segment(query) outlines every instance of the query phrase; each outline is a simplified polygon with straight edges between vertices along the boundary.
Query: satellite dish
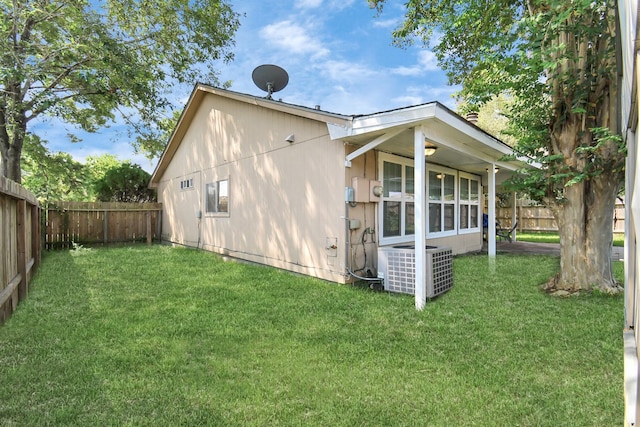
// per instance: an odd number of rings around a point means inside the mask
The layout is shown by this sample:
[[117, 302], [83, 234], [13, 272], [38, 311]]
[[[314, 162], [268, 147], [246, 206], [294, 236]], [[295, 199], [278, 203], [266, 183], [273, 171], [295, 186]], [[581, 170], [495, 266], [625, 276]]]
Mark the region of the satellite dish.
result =
[[287, 72], [282, 68], [278, 66], [269, 64], [261, 65], [255, 68], [252, 74], [252, 78], [257, 87], [267, 92], [266, 99], [272, 99], [272, 93], [277, 92], [285, 88], [288, 83], [289, 78]]

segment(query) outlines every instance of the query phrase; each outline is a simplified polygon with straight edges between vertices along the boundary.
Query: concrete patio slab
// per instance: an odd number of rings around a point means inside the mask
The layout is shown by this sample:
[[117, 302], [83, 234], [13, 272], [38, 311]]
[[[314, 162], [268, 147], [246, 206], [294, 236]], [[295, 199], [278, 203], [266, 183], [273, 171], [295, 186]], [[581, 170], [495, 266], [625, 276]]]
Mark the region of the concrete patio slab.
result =
[[[541, 255], [560, 256], [560, 245], [552, 243], [539, 243], [515, 241], [510, 243], [506, 241], [498, 241], [496, 244], [496, 251], [504, 253], [529, 254], [534, 255]], [[613, 246], [612, 249], [612, 261], [624, 261], [624, 247]], [[483, 252], [487, 251], [486, 242], [483, 248]]]

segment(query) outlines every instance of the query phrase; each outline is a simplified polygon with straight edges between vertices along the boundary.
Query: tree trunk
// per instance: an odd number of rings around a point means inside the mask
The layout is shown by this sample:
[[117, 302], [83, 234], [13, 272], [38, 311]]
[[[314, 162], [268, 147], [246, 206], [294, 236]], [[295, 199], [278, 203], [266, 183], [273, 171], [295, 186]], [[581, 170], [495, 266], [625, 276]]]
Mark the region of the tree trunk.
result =
[[560, 291], [572, 292], [597, 290], [608, 293], [617, 293], [623, 288], [614, 281], [612, 266], [613, 216], [619, 183], [615, 174], [604, 172], [603, 174], [586, 181], [565, 188], [565, 199], [552, 207], [558, 226], [560, 238], [560, 273], [547, 284], [547, 290], [551, 292]]
[[[3, 107], [0, 116], [0, 155], [2, 158], [0, 162], [0, 172], [3, 176], [21, 184], [21, 156], [26, 134], [26, 125], [27, 121], [25, 112], [21, 111], [14, 113], [13, 120], [8, 120], [15, 125], [13, 126], [8, 125], [5, 115], [6, 111]], [[9, 127], [14, 128], [12, 133], [8, 132]]]
[[2, 164], [2, 175], [18, 183], [21, 183], [21, 153], [12, 146], [7, 152], [6, 159], [3, 155]]

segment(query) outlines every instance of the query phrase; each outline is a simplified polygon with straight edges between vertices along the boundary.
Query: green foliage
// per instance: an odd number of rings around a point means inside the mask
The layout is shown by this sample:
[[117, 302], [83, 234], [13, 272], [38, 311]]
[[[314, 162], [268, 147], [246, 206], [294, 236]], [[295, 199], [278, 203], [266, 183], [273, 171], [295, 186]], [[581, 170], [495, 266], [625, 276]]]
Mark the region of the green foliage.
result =
[[501, 93], [480, 106], [472, 106], [462, 100], [457, 107], [458, 112], [463, 115], [470, 112], [474, 112], [478, 113], [478, 119], [477, 124], [480, 128], [497, 137], [513, 148], [517, 143], [517, 139], [509, 133], [509, 123], [510, 105], [514, 102], [513, 98], [503, 93]]
[[[619, 183], [624, 179], [622, 169], [626, 149], [618, 135], [620, 131], [610, 119], [615, 116], [615, 84], [617, 80], [615, 54], [615, 1], [605, 0], [600, 2], [553, 0], [530, 2], [501, 0], [490, 2], [460, 2], [453, 0], [408, 0], [405, 21], [393, 34], [398, 45], [412, 44], [416, 38], [429, 45], [431, 36], [437, 31], [439, 40], [433, 49], [452, 83], [462, 85], [460, 96], [468, 106], [477, 108], [506, 93], [513, 99], [506, 112], [510, 125], [508, 133], [516, 137], [518, 154], [543, 167], [537, 170], [528, 169], [525, 173], [538, 176], [519, 181], [519, 191], [526, 191], [534, 181], [533, 195], [551, 200], [562, 199], [564, 186], [590, 180], [605, 171], [605, 177]], [[370, 0], [370, 4], [381, 12], [386, 0]]]
[[[44, 204], [50, 201], [100, 201], [98, 191], [109, 192], [110, 185], [121, 189], [122, 194], [137, 194], [133, 199], [137, 201], [155, 200], [155, 193], [146, 189], [149, 178], [148, 174], [137, 165], [133, 165], [128, 161], [120, 162], [116, 156], [108, 154], [97, 156], [88, 156], [84, 164], [77, 162], [67, 153], [51, 153], [43, 143], [31, 143], [36, 136], [29, 135], [24, 151], [23, 170], [23, 185], [33, 193]], [[118, 198], [110, 192], [108, 197], [102, 194], [106, 201], [113, 197]], [[120, 177], [116, 176], [119, 171], [125, 174]]]
[[156, 201], [156, 191], [147, 187], [151, 176], [139, 166], [128, 162], [124, 162], [118, 166], [107, 170], [103, 177], [98, 179], [95, 183], [94, 187], [98, 201], [111, 202], [130, 202], [139, 203]]
[[117, 119], [130, 124], [132, 133], [143, 136], [137, 148], [151, 156], [161, 153], [165, 142], [151, 136], [164, 132], [162, 122], [171, 116], [172, 85], [202, 81], [216, 82], [215, 64], [232, 59], [230, 48], [239, 23], [238, 17], [226, 0], [131, 0], [96, 2], [78, 0], [41, 2], [37, 0], [0, 0], [0, 155], [3, 159], [3, 173], [14, 179], [20, 180], [19, 162], [24, 140], [30, 121], [42, 115], [51, 115], [89, 131], [94, 131]]
[[23, 179], [22, 184], [28, 189], [42, 202], [51, 200], [62, 201], [92, 201], [91, 179], [85, 166], [75, 160], [67, 153], [51, 153], [36, 135], [28, 135], [23, 154]]
[[85, 160], [85, 165], [88, 170], [87, 173], [90, 175], [92, 183], [92, 187], [96, 181], [104, 176], [108, 170], [118, 167], [122, 162], [118, 160], [117, 156], [109, 154], [103, 154], [99, 156], [87, 156]]

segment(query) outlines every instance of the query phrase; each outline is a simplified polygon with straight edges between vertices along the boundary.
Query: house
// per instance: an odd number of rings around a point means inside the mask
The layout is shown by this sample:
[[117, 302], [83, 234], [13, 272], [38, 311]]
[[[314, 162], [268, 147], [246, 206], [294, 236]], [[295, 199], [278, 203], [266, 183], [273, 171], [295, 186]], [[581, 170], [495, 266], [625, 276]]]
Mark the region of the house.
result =
[[625, 274], [624, 353], [624, 370], [625, 426], [634, 426], [640, 417], [639, 391], [638, 386], [640, 353], [638, 343], [640, 338], [638, 325], [640, 321], [640, 252], [638, 248], [638, 242], [640, 238], [640, 166], [640, 151], [638, 147], [638, 137], [640, 133], [639, 110], [640, 95], [638, 74], [640, 70], [640, 28], [638, 24], [640, 9], [638, 0], [622, 0], [617, 3], [619, 20], [619, 35], [621, 80], [619, 93], [620, 119], [622, 135], [627, 144], [628, 154], [626, 166], [625, 193], [627, 202], [625, 206], [625, 217], [632, 220], [625, 220], [625, 242], [624, 246]]
[[[342, 115], [264, 98], [197, 84], [151, 178], [150, 187], [158, 189], [158, 200], [163, 203], [162, 236], [164, 241], [200, 248], [230, 256], [340, 283], [351, 282], [355, 276], [367, 279], [378, 276], [379, 249], [422, 247], [446, 248], [451, 255], [480, 250], [483, 244], [482, 214], [485, 209], [491, 219], [495, 219], [495, 204], [483, 202], [485, 190], [490, 201], [495, 200], [496, 183], [522, 166], [521, 162], [500, 160], [513, 152], [509, 147], [438, 102], [434, 102], [366, 115]], [[421, 284], [429, 263], [426, 253], [415, 252], [415, 293], [417, 307], [422, 307], [427, 296]], [[489, 220], [489, 256], [495, 256], [495, 221]]]

